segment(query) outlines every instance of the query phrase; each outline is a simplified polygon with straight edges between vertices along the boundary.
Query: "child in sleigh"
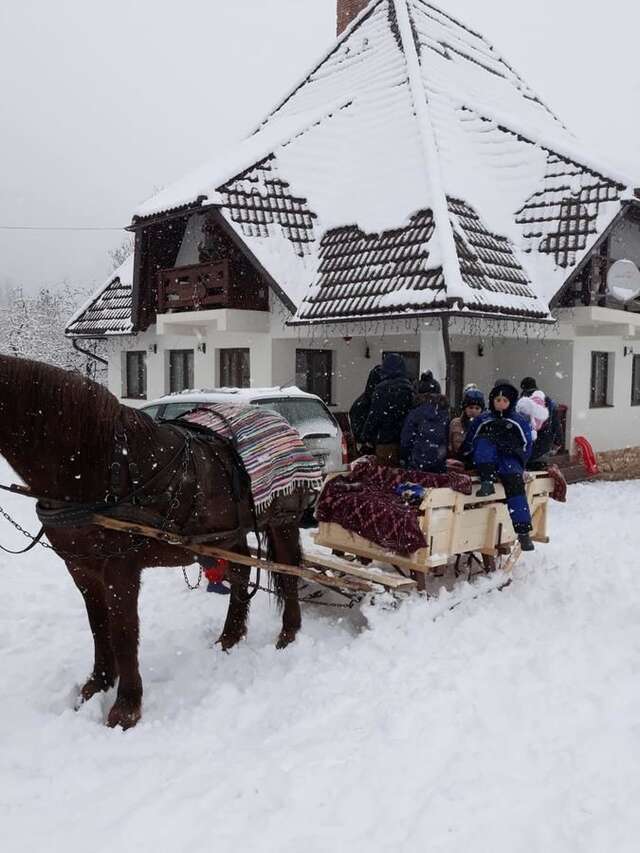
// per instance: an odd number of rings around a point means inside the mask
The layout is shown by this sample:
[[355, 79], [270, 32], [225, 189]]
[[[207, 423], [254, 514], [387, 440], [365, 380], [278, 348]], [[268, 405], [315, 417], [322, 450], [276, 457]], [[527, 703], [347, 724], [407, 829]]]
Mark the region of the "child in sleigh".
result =
[[505, 490], [510, 516], [523, 551], [535, 550], [529, 534], [532, 530], [530, 509], [527, 501], [524, 483], [524, 470], [532, 449], [532, 432], [530, 420], [517, 412], [518, 390], [507, 381], [498, 381], [489, 396], [489, 410], [474, 420], [465, 438], [463, 449], [465, 456], [473, 460], [473, 467], [479, 471], [481, 486], [476, 495], [483, 497], [495, 494], [494, 482], [499, 479]]

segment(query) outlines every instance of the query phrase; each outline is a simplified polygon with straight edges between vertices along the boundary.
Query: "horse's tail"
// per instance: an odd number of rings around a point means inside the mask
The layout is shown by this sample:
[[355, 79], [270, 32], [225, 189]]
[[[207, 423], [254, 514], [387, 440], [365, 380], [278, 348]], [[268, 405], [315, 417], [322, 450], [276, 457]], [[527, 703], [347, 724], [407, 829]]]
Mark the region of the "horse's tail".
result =
[[[302, 553], [299, 528], [295, 526], [281, 527], [273, 527], [269, 526], [266, 531], [267, 543], [267, 559], [295, 566], [301, 565]], [[298, 581], [295, 577], [271, 571], [269, 575], [269, 589], [276, 595], [278, 608], [283, 608], [286, 594], [291, 592], [292, 581]]]

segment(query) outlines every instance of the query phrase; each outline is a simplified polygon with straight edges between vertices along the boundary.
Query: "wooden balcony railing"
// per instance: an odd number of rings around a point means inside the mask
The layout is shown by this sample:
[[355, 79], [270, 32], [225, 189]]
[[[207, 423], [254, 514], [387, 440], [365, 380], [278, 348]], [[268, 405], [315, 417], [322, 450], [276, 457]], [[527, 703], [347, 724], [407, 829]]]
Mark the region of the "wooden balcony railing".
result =
[[170, 311], [186, 311], [220, 309], [268, 310], [268, 299], [266, 285], [257, 285], [253, 282], [244, 282], [238, 287], [232, 278], [232, 268], [228, 259], [212, 263], [195, 265], [163, 270], [158, 273], [158, 313], [166, 313]]

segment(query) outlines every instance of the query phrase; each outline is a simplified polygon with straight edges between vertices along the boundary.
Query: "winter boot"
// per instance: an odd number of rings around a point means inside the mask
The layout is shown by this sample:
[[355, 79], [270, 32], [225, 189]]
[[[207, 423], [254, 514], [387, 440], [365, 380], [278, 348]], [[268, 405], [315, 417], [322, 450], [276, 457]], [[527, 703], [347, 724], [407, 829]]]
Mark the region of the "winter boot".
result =
[[534, 545], [530, 537], [530, 533], [521, 533], [517, 535], [521, 548], [523, 552], [530, 552], [535, 550]]
[[476, 493], [476, 497], [487, 497], [495, 494], [495, 488], [493, 482], [489, 480], [485, 481], [481, 481], [480, 489]]
[[481, 497], [487, 497], [495, 494], [494, 480], [496, 471], [495, 464], [487, 463], [477, 465], [481, 483], [480, 489], [476, 492], [476, 496]]

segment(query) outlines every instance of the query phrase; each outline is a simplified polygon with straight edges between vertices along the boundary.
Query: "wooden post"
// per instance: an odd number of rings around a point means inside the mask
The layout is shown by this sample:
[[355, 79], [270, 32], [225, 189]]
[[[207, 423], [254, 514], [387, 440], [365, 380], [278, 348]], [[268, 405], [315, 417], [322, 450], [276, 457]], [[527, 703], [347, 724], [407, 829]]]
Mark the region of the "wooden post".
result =
[[452, 373], [452, 365], [449, 326], [449, 316], [444, 314], [441, 318], [442, 332], [442, 337], [445, 360], [445, 393], [450, 406], [452, 403], [451, 399]]

